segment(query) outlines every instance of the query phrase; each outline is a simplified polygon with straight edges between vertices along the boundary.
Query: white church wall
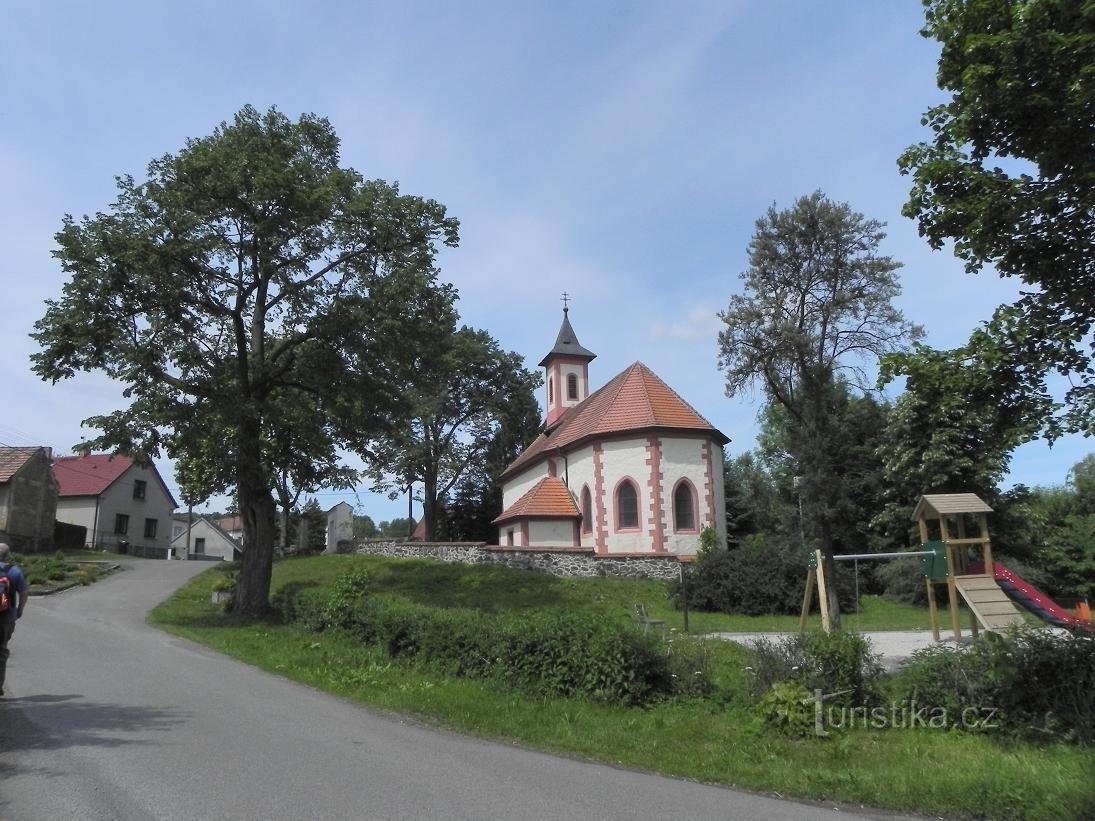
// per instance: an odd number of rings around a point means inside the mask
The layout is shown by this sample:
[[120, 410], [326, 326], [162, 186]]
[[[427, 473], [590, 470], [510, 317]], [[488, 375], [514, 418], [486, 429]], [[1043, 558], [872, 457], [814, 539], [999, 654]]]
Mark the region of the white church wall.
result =
[[530, 520], [529, 525], [529, 547], [568, 547], [573, 545], [574, 523], [570, 520]]
[[577, 506], [581, 512], [581, 494], [583, 486], [588, 486], [590, 491], [592, 504], [594, 521], [589, 532], [580, 532], [581, 540], [581, 546], [589, 548], [595, 547], [596, 541], [596, 524], [598, 505], [594, 468], [594, 454], [592, 446], [587, 446], [568, 455], [565, 463], [560, 465], [559, 475], [565, 479]]
[[[707, 503], [705, 490], [706, 480], [705, 440], [697, 437], [661, 437], [661, 471], [662, 475], [661, 490], [665, 514], [665, 546], [671, 553], [693, 554], [699, 549], [698, 533], [703, 526], [711, 522], [712, 514]], [[688, 480], [694, 489], [696, 527], [689, 531], [677, 532], [674, 525], [673, 493], [682, 479]]]
[[[604, 496], [602, 500], [605, 506], [606, 537], [605, 542], [607, 552], [653, 552], [653, 545], [649, 533], [647, 521], [649, 516], [650, 494], [648, 483], [650, 469], [647, 463], [647, 440], [645, 436], [641, 438], [632, 438], [603, 442], [602, 447], [602, 467], [604, 478]], [[615, 495], [617, 487], [625, 477], [634, 481], [638, 492], [639, 530], [618, 532], [616, 526], [616, 514]]]

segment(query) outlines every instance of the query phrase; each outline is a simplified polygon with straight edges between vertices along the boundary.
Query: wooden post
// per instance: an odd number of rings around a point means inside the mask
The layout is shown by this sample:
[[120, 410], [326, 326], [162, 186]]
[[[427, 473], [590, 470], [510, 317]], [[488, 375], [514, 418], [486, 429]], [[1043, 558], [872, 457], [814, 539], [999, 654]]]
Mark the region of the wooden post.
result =
[[961, 631], [958, 607], [958, 597], [955, 579], [956, 569], [952, 547], [949, 543], [950, 536], [945, 517], [940, 517], [940, 523], [942, 539], [944, 543], [947, 567], [948, 604], [951, 612], [951, 623], [955, 641], [959, 642], [961, 638]]
[[812, 599], [814, 590], [815, 576], [815, 571], [808, 568], [806, 575], [805, 591], [801, 611], [799, 627], [800, 633], [805, 631], [810, 609], [812, 605]]
[[[956, 558], [956, 566], [961, 574], [966, 574], [968, 562], [966, 553], [969, 547], [963, 544], [959, 549]], [[967, 535], [965, 525], [965, 519], [964, 514], [958, 513], [956, 517], [958, 539], [965, 539]]]
[[934, 587], [934, 580], [930, 577], [926, 577], [927, 591], [930, 618], [933, 637], [933, 641], [938, 642], [940, 639], [940, 629]]
[[832, 625], [827, 594], [827, 589], [822, 564], [823, 558], [820, 550], [815, 551], [817, 563], [816, 573], [817, 585], [822, 622], [822, 627], [826, 633], [832, 633]]
[[991, 541], [989, 534], [986, 514], [980, 513], [978, 519], [983, 541], [982, 545], [983, 559], [986, 574], [991, 578], [995, 578], [994, 562], [992, 550]]

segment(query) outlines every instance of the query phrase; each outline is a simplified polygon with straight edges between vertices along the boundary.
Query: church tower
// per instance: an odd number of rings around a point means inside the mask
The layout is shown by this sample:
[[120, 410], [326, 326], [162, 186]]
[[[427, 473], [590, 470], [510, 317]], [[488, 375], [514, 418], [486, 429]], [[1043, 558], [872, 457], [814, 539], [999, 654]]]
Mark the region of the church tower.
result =
[[538, 364], [545, 369], [545, 384], [547, 395], [547, 418], [546, 425], [549, 430], [557, 423], [567, 410], [584, 400], [589, 394], [588, 364], [597, 356], [580, 345], [568, 317], [567, 298], [564, 294], [564, 317], [554, 347]]

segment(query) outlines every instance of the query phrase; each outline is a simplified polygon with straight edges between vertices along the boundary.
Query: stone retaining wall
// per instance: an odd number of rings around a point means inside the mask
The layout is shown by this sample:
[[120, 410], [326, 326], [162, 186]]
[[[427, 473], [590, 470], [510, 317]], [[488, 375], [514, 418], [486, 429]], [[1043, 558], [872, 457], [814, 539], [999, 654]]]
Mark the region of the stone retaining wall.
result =
[[563, 547], [557, 548], [520, 548], [502, 547], [480, 543], [437, 543], [394, 541], [371, 541], [357, 543], [355, 553], [400, 558], [428, 559], [452, 563], [471, 564], [494, 564], [568, 577], [614, 577], [672, 579], [678, 578], [680, 561], [675, 555], [632, 554], [598, 555], [592, 549]]

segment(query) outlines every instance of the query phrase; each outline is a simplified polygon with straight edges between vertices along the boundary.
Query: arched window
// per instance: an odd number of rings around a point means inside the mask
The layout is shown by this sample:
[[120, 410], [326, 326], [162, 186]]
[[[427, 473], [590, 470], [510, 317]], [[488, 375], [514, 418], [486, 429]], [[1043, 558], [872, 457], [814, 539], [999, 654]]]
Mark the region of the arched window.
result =
[[695, 493], [691, 483], [686, 480], [681, 480], [674, 491], [673, 498], [674, 531], [696, 531]]
[[548, 384], [548, 399], [550, 405], [554, 401], [553, 394], [553, 380], [549, 377]]
[[635, 529], [639, 528], [638, 503], [638, 493], [634, 483], [629, 480], [624, 480], [618, 487], [616, 493], [616, 521], [617, 529]]
[[582, 533], [591, 533], [593, 528], [592, 503], [591, 495], [588, 486], [584, 486], [581, 493]]
[[567, 394], [568, 400], [578, 400], [578, 380], [576, 374], [570, 372], [567, 376]]

